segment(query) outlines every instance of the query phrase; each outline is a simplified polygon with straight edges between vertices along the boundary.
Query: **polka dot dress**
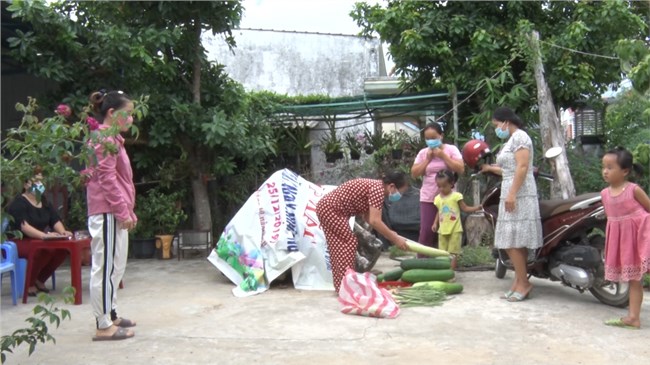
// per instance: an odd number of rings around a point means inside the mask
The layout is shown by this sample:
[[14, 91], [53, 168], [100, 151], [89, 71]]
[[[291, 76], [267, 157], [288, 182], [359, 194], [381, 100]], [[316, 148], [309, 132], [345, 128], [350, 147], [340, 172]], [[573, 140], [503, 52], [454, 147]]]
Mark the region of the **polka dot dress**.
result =
[[382, 180], [364, 179], [354, 179], [344, 183], [323, 197], [317, 204], [317, 214], [326, 239], [331, 260], [334, 286], [338, 294], [342, 279], [347, 268], [354, 268], [358, 242], [349, 224], [349, 218], [368, 212], [371, 206], [381, 210], [385, 197], [384, 187]]

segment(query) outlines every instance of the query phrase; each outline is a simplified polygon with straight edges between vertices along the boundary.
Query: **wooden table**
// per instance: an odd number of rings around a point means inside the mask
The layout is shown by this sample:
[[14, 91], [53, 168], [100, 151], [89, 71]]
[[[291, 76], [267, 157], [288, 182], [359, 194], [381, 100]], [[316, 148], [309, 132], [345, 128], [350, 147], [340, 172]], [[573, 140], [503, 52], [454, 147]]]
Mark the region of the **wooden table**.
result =
[[78, 305], [82, 303], [82, 291], [81, 268], [82, 249], [90, 247], [91, 238], [77, 240], [73, 239], [51, 240], [37, 240], [33, 239], [25, 240], [13, 240], [16, 241], [22, 241], [30, 247], [28, 256], [24, 291], [23, 298], [23, 303], [27, 303], [28, 293], [28, 284], [31, 280], [32, 267], [34, 262], [34, 257], [37, 251], [44, 249], [52, 250], [64, 250], [68, 251], [70, 258], [71, 284], [75, 289], [75, 299], [74, 304]]

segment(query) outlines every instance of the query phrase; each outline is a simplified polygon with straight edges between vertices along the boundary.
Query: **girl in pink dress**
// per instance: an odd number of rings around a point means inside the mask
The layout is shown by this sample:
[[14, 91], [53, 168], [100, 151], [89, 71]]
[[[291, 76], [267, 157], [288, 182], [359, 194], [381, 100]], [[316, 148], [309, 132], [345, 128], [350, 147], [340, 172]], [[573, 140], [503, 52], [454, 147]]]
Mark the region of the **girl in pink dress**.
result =
[[606, 321], [607, 325], [629, 328], [640, 328], [640, 310], [643, 297], [642, 279], [644, 274], [650, 270], [650, 199], [641, 187], [627, 180], [633, 170], [637, 173], [641, 173], [641, 167], [637, 164], [633, 164], [633, 158], [631, 153], [623, 148], [619, 147], [607, 152], [602, 159], [602, 176], [609, 186], [601, 191], [602, 200], [608, 220], [606, 230], [605, 263], [605, 279], [614, 282], [629, 282], [629, 311], [626, 317], [613, 319]]

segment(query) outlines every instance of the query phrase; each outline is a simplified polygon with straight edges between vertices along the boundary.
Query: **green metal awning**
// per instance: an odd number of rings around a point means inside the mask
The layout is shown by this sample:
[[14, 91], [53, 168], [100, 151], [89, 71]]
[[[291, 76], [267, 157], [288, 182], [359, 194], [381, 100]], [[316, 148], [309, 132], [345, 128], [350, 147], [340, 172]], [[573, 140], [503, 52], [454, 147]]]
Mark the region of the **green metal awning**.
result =
[[425, 115], [442, 115], [452, 107], [448, 92], [434, 91], [434, 92], [411, 94], [389, 97], [384, 96], [378, 97], [372, 97], [368, 95], [336, 98], [327, 103], [294, 105], [280, 106], [276, 115], [276, 122], [291, 121], [297, 118], [306, 118], [310, 120], [331, 120], [331, 116], [336, 116], [336, 120], [354, 119], [366, 117], [387, 117], [408, 114]]

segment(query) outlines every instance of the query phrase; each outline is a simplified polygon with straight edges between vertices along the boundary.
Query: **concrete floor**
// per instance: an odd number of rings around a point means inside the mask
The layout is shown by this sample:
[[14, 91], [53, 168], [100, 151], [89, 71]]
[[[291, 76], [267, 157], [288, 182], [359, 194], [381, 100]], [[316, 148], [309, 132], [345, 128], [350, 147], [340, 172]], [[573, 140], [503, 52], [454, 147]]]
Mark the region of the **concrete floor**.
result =
[[[551, 282], [533, 279], [535, 289], [530, 300], [510, 304], [498, 296], [508, 288], [512, 272], [503, 280], [496, 279], [491, 271], [458, 273], [457, 281], [465, 285], [465, 292], [439, 307], [405, 308], [397, 319], [376, 319], [342, 314], [333, 292], [301, 291], [285, 286], [274, 287], [265, 293], [250, 298], [235, 298], [231, 294], [232, 285], [205, 259], [167, 260], [134, 260], [129, 261], [125, 277], [125, 289], [119, 291], [120, 315], [137, 321], [136, 336], [128, 341], [92, 342], [94, 323], [87, 290], [89, 267], [83, 269], [83, 304], [79, 306], [64, 306], [72, 312], [72, 320], [63, 321], [58, 329], [51, 330], [57, 344], [39, 344], [30, 358], [25, 346], [8, 355], [7, 364], [253, 364], [367, 364], [372, 365], [391, 364], [646, 364], [650, 356], [647, 338], [650, 330], [650, 295], [647, 291], [641, 314], [647, 327], [638, 331], [603, 326], [603, 320], [623, 315], [626, 311], [602, 305], [593, 297]], [[23, 320], [30, 315], [35, 299], [26, 304], [11, 305], [8, 281], [5, 277], [2, 294], [1, 329], [3, 336], [25, 325]], [[70, 283], [68, 267], [57, 270], [57, 293]], [[392, 269], [398, 263], [383, 255], [375, 268], [382, 270]]]

